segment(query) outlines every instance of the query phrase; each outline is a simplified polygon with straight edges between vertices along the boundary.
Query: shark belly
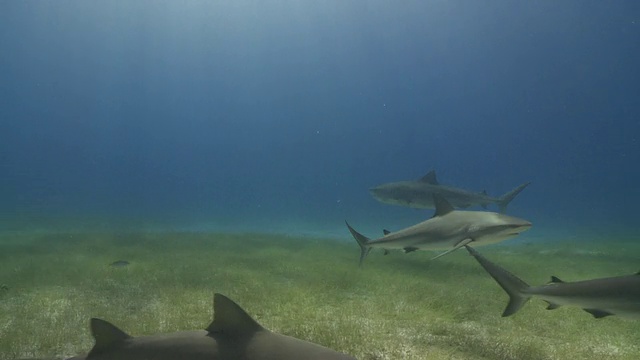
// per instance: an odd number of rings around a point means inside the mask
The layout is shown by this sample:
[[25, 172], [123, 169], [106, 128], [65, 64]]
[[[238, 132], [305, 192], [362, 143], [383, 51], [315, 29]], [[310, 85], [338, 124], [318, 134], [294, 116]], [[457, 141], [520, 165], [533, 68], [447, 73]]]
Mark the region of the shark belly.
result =
[[90, 360], [136, 360], [143, 359], [166, 360], [178, 359], [201, 360], [226, 360], [220, 356], [216, 340], [208, 336], [206, 331], [187, 331], [166, 335], [142, 336], [126, 341], [122, 344], [106, 351], [96, 352], [91, 352], [85, 359]]
[[[531, 288], [525, 293], [529, 293], [551, 304], [551, 308], [555, 308], [559, 306], [569, 306], [578, 307], [588, 311], [597, 310], [629, 319], [640, 319], [640, 298], [633, 294], [625, 294], [614, 291], [610, 292], [604, 291], [577, 291], [573, 294], [569, 294], [564, 291], [549, 291], [545, 288], [553, 287], [553, 284], [544, 286]], [[568, 287], [574, 284], [568, 283]], [[563, 284], [556, 284], [561, 286]]]
[[389, 236], [371, 243], [370, 246], [388, 249], [399, 249], [414, 248], [422, 250], [443, 250], [452, 248], [456, 244], [464, 238], [460, 237], [440, 237], [422, 234], [417, 234], [415, 235]]

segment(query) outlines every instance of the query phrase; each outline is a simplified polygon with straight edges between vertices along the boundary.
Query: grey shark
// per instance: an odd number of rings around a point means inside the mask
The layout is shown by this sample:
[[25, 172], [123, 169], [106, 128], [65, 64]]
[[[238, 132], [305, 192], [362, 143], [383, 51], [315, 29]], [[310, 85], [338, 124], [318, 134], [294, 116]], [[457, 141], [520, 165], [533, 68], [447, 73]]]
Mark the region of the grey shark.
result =
[[435, 171], [432, 170], [420, 179], [415, 181], [402, 181], [383, 184], [369, 189], [370, 192], [375, 199], [383, 203], [418, 208], [434, 208], [433, 194], [437, 194], [445, 198], [456, 208], [467, 208], [475, 205], [479, 205], [485, 208], [490, 204], [495, 203], [499, 208], [499, 212], [504, 213], [508, 204], [525, 188], [531, 183], [524, 183], [507, 193], [499, 197], [493, 197], [488, 195], [486, 191], [480, 192], [475, 192], [440, 184], [437, 179]]
[[530, 286], [522, 280], [501, 267], [491, 262], [470, 246], [466, 246], [467, 250], [506, 292], [511, 297], [502, 317], [513, 315], [533, 296], [540, 298], [548, 303], [547, 310], [552, 310], [564, 305], [580, 307], [591, 314], [596, 318], [600, 318], [612, 315], [633, 319], [640, 320], [640, 272], [630, 275], [571, 282], [564, 282], [553, 275], [550, 283], [542, 286]]
[[470, 243], [481, 245], [496, 243], [512, 238], [529, 229], [532, 225], [529, 221], [495, 212], [455, 210], [451, 204], [441, 196], [434, 194], [435, 212], [432, 218], [396, 232], [384, 231], [384, 237], [371, 240], [358, 232], [346, 223], [349, 230], [361, 248], [360, 265], [373, 247], [377, 247], [385, 249], [401, 249], [407, 252], [419, 250], [448, 250], [433, 258], [435, 259]]
[[179, 359], [194, 360], [296, 360], [304, 359], [315, 360], [355, 360], [355, 358], [319, 345], [269, 331], [261, 326], [233, 301], [221, 294], [214, 294], [214, 320], [206, 330], [178, 332], [167, 334], [133, 337], [108, 322], [98, 319], [91, 319], [91, 330], [96, 343], [88, 354], [70, 358], [69, 360], [173, 360]]

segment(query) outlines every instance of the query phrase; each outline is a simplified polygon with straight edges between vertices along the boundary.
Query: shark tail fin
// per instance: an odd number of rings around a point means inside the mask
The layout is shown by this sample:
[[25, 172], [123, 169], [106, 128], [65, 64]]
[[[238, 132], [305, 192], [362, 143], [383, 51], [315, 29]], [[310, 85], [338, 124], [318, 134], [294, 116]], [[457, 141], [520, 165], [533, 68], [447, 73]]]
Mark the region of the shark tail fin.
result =
[[505, 212], [508, 205], [520, 192], [530, 184], [530, 182], [528, 182], [520, 185], [514, 189], [499, 197], [497, 203], [499, 207], [499, 211], [500, 213], [504, 213]]
[[345, 223], [347, 226], [350, 232], [360, 247], [361, 251], [360, 259], [359, 264], [361, 266], [363, 262], [363, 261], [368, 254], [370, 252], [371, 248], [368, 244], [370, 240], [370, 239], [363, 235], [358, 232], [354, 229], [345, 221]]
[[502, 315], [504, 317], [512, 315], [518, 311], [531, 297], [524, 292], [529, 286], [528, 284], [516, 276], [512, 274], [503, 268], [491, 262], [474, 249], [466, 245], [464, 246], [468, 251], [503, 289], [508, 294], [510, 298], [509, 302]]

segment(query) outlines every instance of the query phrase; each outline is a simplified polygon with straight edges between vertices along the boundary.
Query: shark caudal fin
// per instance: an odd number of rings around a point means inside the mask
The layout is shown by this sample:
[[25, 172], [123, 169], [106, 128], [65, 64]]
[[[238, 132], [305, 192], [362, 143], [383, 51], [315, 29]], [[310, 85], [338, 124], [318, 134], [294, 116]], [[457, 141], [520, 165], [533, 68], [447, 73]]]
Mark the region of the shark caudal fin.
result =
[[530, 295], [524, 293], [525, 289], [529, 288], [529, 285], [517, 277], [501, 267], [491, 262], [470, 246], [465, 245], [465, 247], [468, 251], [500, 286], [506, 291], [510, 298], [509, 302], [502, 315], [504, 317], [509, 316], [515, 313], [530, 299]]
[[522, 184], [517, 187], [509, 192], [499, 197], [497, 203], [499, 208], [499, 212], [501, 213], [505, 213], [507, 207], [510, 202], [525, 188], [531, 183], [529, 182]]
[[345, 223], [349, 230], [352, 235], [357, 242], [360, 247], [361, 251], [360, 259], [359, 261], [359, 265], [361, 266], [365, 257], [367, 256], [371, 249], [371, 248], [368, 244], [370, 240], [370, 239], [363, 235], [358, 232], [354, 229], [345, 221]]

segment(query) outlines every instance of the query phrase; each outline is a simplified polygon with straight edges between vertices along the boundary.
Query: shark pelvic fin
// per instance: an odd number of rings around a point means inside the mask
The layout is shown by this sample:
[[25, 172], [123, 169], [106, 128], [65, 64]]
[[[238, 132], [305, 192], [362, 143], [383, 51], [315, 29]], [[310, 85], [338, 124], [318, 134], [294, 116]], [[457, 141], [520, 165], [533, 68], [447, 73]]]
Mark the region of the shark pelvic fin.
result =
[[564, 283], [564, 281], [563, 281], [557, 277], [555, 276], [551, 276], [551, 280], [550, 283]]
[[465, 239], [464, 239], [456, 244], [453, 248], [446, 251], [430, 259], [433, 260], [434, 260], [450, 253], [464, 246], [465, 246], [473, 241], [473, 239], [469, 238]]
[[434, 217], [443, 216], [453, 211], [454, 211], [454, 207], [443, 197], [437, 193], [433, 193], [433, 198], [435, 206], [435, 212], [433, 216]]
[[438, 181], [437, 180], [435, 170], [431, 170], [419, 180], [419, 181], [434, 185], [439, 185]]
[[345, 221], [345, 223], [347, 226], [350, 232], [360, 247], [361, 251], [361, 253], [359, 263], [360, 267], [362, 265], [363, 261], [371, 250], [371, 248], [368, 244], [370, 240], [370, 239], [363, 235], [358, 232], [354, 229]]
[[120, 343], [132, 337], [109, 322], [96, 318], [92, 318], [90, 321], [90, 326], [92, 334], [95, 340], [95, 344], [90, 353], [98, 353], [116, 346]]
[[242, 334], [249, 334], [265, 329], [259, 324], [238, 305], [230, 299], [223, 295], [218, 293], [214, 294], [214, 295], [214, 321], [205, 329], [211, 334], [231, 334], [235, 335]]
[[383, 233], [385, 236], [389, 234], [391, 232], [389, 230], [385, 229], [383, 229]]

